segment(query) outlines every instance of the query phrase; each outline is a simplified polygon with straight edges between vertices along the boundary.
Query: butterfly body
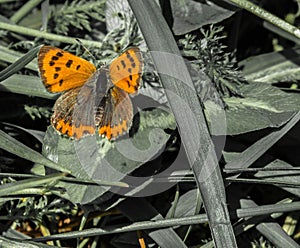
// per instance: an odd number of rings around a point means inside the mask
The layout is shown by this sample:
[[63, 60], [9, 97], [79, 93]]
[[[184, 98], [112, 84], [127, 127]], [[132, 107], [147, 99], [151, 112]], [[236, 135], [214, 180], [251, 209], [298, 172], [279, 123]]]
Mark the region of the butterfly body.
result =
[[133, 115], [133, 109], [131, 100], [128, 94], [133, 94], [137, 92], [140, 82], [142, 70], [142, 59], [138, 48], [129, 48], [107, 66], [102, 67], [97, 70], [93, 64], [79, 57], [55, 47], [47, 46], [43, 46], [40, 50], [38, 57], [38, 64], [41, 78], [48, 91], [53, 92], [61, 92], [63, 93], [57, 100], [53, 108], [53, 114], [51, 118], [51, 123], [57, 131], [72, 138], [79, 139], [88, 135], [98, 134], [105, 137], [110, 140], [118, 137], [126, 133], [131, 127]]

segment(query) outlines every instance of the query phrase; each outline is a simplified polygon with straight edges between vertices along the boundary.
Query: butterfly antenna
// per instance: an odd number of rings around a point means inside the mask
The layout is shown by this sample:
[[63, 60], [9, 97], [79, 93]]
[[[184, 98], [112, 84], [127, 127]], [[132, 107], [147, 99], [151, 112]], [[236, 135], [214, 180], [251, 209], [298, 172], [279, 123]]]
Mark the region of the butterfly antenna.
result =
[[81, 40], [80, 41], [77, 37], [76, 40], [80, 45], [81, 45], [85, 52], [86, 52], [90, 55], [88, 56], [91, 56], [94, 61], [96, 61], [96, 59], [93, 54], [89, 51], [87, 47], [85, 47]]

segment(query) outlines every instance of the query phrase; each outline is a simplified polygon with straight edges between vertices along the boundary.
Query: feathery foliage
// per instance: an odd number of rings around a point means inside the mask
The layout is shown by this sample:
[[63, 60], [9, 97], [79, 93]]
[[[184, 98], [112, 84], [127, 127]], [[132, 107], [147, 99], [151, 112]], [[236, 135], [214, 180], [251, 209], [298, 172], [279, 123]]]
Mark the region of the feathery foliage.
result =
[[[236, 60], [233, 53], [225, 52], [226, 48], [221, 42], [225, 37], [223, 33], [223, 27], [218, 27], [210, 26], [208, 30], [200, 29], [203, 36], [202, 39], [197, 38], [196, 35], [187, 34], [184, 39], [180, 39], [179, 43], [183, 48], [183, 55], [187, 57], [192, 66], [195, 71], [203, 71], [211, 80], [221, 95], [229, 97], [234, 95], [241, 96], [242, 94], [239, 89], [240, 85], [247, 83], [238, 68]], [[196, 81], [196, 87], [199, 87], [199, 82]]]
[[49, 21], [53, 27], [54, 32], [60, 34], [66, 35], [70, 34], [70, 30], [74, 35], [74, 32], [79, 34], [86, 29], [89, 33], [93, 32], [93, 28], [92, 24], [97, 21], [104, 22], [105, 18], [105, 0], [98, 1], [84, 0], [77, 0], [69, 2], [67, 1], [62, 5], [57, 5], [52, 7], [50, 11], [50, 16]]

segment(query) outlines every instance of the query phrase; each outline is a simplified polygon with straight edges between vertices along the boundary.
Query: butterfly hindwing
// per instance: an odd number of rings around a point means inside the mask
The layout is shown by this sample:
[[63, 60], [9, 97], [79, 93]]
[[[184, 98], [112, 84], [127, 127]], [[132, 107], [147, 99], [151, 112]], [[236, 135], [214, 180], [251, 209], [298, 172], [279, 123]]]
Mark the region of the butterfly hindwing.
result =
[[54, 106], [54, 112], [51, 120], [54, 127], [61, 133], [69, 136], [74, 138], [78, 140], [85, 136], [95, 134], [95, 117], [96, 113], [95, 109], [95, 99], [96, 95], [95, 84], [99, 75], [100, 71], [98, 71], [81, 87], [71, 89], [59, 97]]
[[106, 136], [109, 140], [114, 139], [126, 133], [130, 128], [132, 124], [133, 114], [133, 109], [131, 100], [128, 93], [117, 87], [112, 87], [108, 92], [107, 97], [104, 102], [104, 104], [100, 107], [103, 108], [103, 114], [100, 122], [98, 127], [100, 135]]
[[40, 50], [38, 56], [38, 65], [40, 73], [41, 78], [44, 84], [48, 91], [53, 92], [63, 92], [73, 88], [81, 87], [91, 76], [96, 70], [95, 66], [86, 60], [83, 59], [56, 47], [47, 46], [43, 46]]
[[73, 117], [74, 107], [76, 103], [76, 99], [79, 91], [80, 91], [80, 88], [74, 88], [62, 95], [57, 99], [55, 104], [53, 108], [53, 113], [51, 119], [51, 123], [55, 129], [61, 133], [62, 134], [68, 135], [70, 137], [74, 136], [73, 135]]
[[112, 61], [109, 67], [109, 73], [110, 79], [113, 84], [126, 92], [130, 94], [137, 92], [138, 88], [139, 88], [143, 66], [142, 58], [139, 49], [135, 47], [128, 49], [124, 52], [118, 57]]

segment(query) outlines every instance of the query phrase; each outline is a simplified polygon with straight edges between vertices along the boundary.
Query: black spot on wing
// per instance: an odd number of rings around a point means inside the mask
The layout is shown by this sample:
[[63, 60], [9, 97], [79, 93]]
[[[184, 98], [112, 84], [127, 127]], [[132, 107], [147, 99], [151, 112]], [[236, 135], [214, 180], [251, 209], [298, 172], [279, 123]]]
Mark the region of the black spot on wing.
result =
[[75, 126], [78, 130], [79, 129], [81, 124], [80, 125], [80, 120], [79, 122], [77, 118], [77, 121], [75, 122]]
[[54, 79], [57, 79], [59, 76], [58, 72], [57, 74], [56, 72], [53, 76]]
[[88, 130], [83, 130], [83, 135], [88, 135], [92, 133]]
[[73, 60], [68, 60], [66, 64], [66, 67], [70, 68], [73, 62]]
[[132, 64], [134, 62], [134, 58], [132, 57], [130, 53], [127, 53], [127, 57], [130, 61]]
[[77, 133], [75, 132], [74, 131], [73, 136], [76, 140], [77, 138]]
[[51, 60], [49, 63], [50, 66], [54, 66], [55, 64], [55, 62]]
[[63, 53], [61, 52], [57, 52], [56, 55], [58, 57], [62, 57], [63, 55]]
[[60, 58], [57, 56], [52, 56], [51, 60], [54, 61], [56, 61]]
[[107, 134], [106, 130], [105, 132], [104, 130], [103, 135], [106, 136]]
[[59, 86], [62, 86], [64, 80], [62, 78], [59, 82]]
[[77, 65], [76, 68], [76, 70], [79, 70], [81, 66], [82, 65]]
[[58, 131], [62, 133], [62, 127], [58, 128], [57, 129], [57, 124], [55, 127]]
[[62, 69], [59, 67], [55, 67], [55, 71], [58, 72]]
[[126, 64], [124, 60], [121, 60], [121, 65], [122, 63], [123, 68], [126, 68]]

